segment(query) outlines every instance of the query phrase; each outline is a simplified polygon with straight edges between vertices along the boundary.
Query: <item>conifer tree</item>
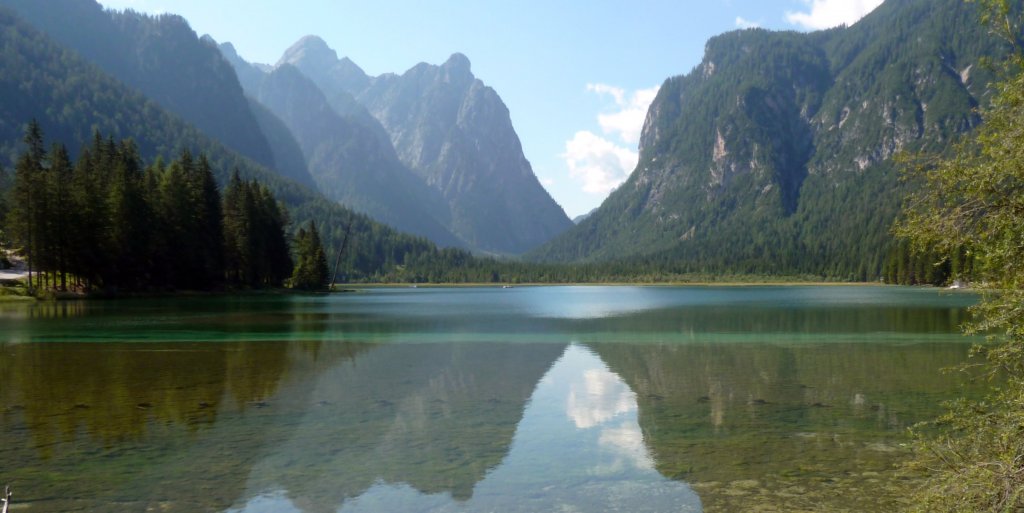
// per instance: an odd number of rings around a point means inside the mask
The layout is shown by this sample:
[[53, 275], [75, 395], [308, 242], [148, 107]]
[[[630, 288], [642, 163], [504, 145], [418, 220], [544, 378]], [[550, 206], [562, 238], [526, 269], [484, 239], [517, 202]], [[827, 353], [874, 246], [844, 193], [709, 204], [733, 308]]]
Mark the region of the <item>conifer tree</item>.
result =
[[60, 280], [60, 290], [67, 291], [67, 275], [69, 270], [72, 246], [71, 234], [75, 227], [73, 223], [75, 217], [74, 206], [70, 193], [72, 185], [73, 169], [67, 150], [63, 145], [55, 144], [51, 153], [51, 165], [49, 169], [49, 187], [51, 191], [52, 207], [49, 212], [52, 231], [50, 238], [51, 246], [51, 253], [50, 258], [52, 270], [56, 272]]
[[199, 288], [210, 288], [223, 281], [224, 277], [223, 230], [223, 217], [220, 193], [207, 157], [201, 154], [195, 167], [191, 182], [192, 196], [196, 218], [196, 237], [198, 241], [198, 268]]
[[326, 257], [318, 230], [314, 221], [310, 221], [309, 230], [300, 229], [295, 238], [295, 245], [296, 251], [295, 266], [291, 281], [293, 288], [304, 290], [326, 290], [329, 274]]
[[235, 169], [224, 192], [222, 212], [223, 218], [223, 247], [225, 274], [228, 283], [235, 286], [247, 284], [248, 248], [249, 243], [247, 235], [246, 217], [244, 216], [243, 189], [244, 185], [239, 177], [238, 170]]
[[39, 237], [37, 225], [40, 217], [40, 198], [44, 190], [42, 173], [46, 156], [43, 144], [42, 129], [36, 120], [32, 120], [27, 127], [24, 140], [27, 150], [18, 157], [15, 169], [14, 201], [11, 225], [14, 237], [21, 246], [25, 254], [28, 266], [30, 287], [36, 286], [33, 282], [33, 273], [36, 269]]
[[121, 291], [152, 289], [208, 290], [223, 286], [278, 287], [292, 275], [291, 251], [285, 232], [289, 215], [266, 186], [241, 180], [235, 172], [222, 199], [210, 161], [202, 154], [195, 158], [186, 150], [166, 166], [160, 158], [144, 170], [136, 145], [128, 139], [119, 143], [95, 133], [91, 145], [83, 149], [77, 161], [72, 162], [64, 145], [56, 144], [48, 155], [43, 148], [43, 135], [36, 122], [26, 129], [25, 150], [19, 157], [11, 193], [11, 213], [4, 217], [14, 238], [29, 259], [32, 271], [31, 286], [38, 288]]
[[150, 205], [146, 204], [142, 189], [141, 165], [136, 146], [130, 141], [123, 141], [112, 156], [114, 160], [113, 174], [108, 195], [108, 209], [110, 220], [109, 256], [106, 276], [106, 280], [115, 286], [133, 288], [141, 286], [147, 282], [150, 268], [150, 260], [148, 238], [151, 225]]

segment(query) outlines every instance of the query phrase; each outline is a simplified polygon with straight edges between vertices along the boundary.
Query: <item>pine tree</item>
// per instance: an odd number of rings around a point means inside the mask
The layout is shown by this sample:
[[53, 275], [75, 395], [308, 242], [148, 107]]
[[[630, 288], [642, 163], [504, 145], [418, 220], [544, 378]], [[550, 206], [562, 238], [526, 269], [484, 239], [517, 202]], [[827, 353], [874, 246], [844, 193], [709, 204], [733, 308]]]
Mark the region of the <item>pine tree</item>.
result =
[[235, 172], [232, 177], [225, 192], [223, 203], [223, 248], [226, 274], [230, 283], [250, 287], [278, 287], [292, 274], [292, 265], [289, 248], [283, 228], [287, 225], [287, 215], [267, 188], [255, 182], [243, 182]]
[[200, 154], [190, 177], [190, 194], [195, 216], [195, 237], [198, 241], [196, 269], [197, 275], [194, 284], [197, 288], [209, 289], [220, 284], [224, 280], [223, 225], [223, 217], [221, 199], [211, 167], [205, 155]]
[[329, 277], [328, 265], [318, 230], [314, 221], [310, 221], [309, 230], [300, 229], [295, 238], [295, 245], [296, 251], [295, 266], [291, 281], [293, 288], [304, 290], [326, 290]]
[[248, 220], [245, 215], [244, 202], [245, 186], [239, 177], [238, 170], [235, 169], [224, 192], [222, 209], [223, 221], [223, 250], [226, 281], [231, 285], [238, 286], [248, 283], [247, 272], [249, 257], [247, 249], [249, 245], [247, 233]]
[[113, 176], [108, 194], [108, 211], [110, 218], [110, 240], [108, 264], [104, 278], [105, 282], [120, 287], [136, 288], [148, 283], [152, 260], [149, 254], [149, 231], [152, 223], [150, 206], [146, 203], [142, 188], [141, 165], [136, 146], [128, 140], [120, 144], [114, 156]]
[[[291, 249], [285, 233], [289, 215], [266, 186], [253, 181], [245, 183], [235, 172], [222, 199], [210, 161], [202, 153], [195, 159], [187, 150], [165, 167], [161, 158], [144, 170], [135, 144], [129, 140], [117, 143], [94, 132], [93, 141], [73, 164], [65, 147], [56, 143], [49, 155], [43, 149], [43, 136], [38, 124], [32, 122], [26, 131], [24, 152], [19, 156], [11, 194], [11, 213], [4, 218], [31, 263], [31, 286], [40, 288], [123, 291], [157, 288], [207, 290], [223, 286], [278, 287], [292, 275]], [[326, 267], [322, 253], [312, 259], [317, 266]]]
[[269, 189], [260, 184], [253, 182], [252, 186], [256, 221], [253, 227], [254, 235], [258, 238], [261, 251], [260, 282], [263, 286], [280, 287], [292, 272], [292, 263], [289, 244], [285, 232], [285, 227], [288, 223], [287, 214], [278, 203]]
[[67, 291], [67, 276], [70, 266], [72, 246], [71, 234], [74, 229], [73, 222], [75, 217], [74, 206], [70, 193], [72, 185], [73, 169], [67, 150], [63, 145], [55, 144], [51, 153], [51, 165], [49, 171], [49, 187], [52, 193], [52, 207], [50, 211], [52, 226], [51, 240], [53, 253], [51, 257], [54, 264], [52, 270], [58, 274], [60, 281], [60, 290]]
[[43, 146], [43, 137], [41, 128], [35, 119], [27, 126], [24, 141], [27, 148], [19, 157], [16, 163], [11, 226], [15, 240], [20, 244], [25, 254], [28, 266], [30, 288], [34, 287], [33, 274], [37, 266], [38, 244], [39, 240], [38, 225], [40, 214], [40, 197], [45, 189], [43, 185], [43, 167], [46, 156]]

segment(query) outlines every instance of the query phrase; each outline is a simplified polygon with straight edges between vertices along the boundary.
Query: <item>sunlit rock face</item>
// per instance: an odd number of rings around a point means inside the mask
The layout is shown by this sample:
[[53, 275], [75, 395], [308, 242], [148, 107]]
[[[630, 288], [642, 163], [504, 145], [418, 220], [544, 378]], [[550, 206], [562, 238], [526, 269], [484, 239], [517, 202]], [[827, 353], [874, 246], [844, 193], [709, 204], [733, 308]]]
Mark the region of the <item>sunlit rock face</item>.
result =
[[469, 58], [457, 52], [441, 65], [421, 63], [401, 74], [386, 74], [371, 78], [349, 59], [341, 58], [319, 38], [307, 36], [287, 50], [279, 63], [293, 65], [314, 81], [339, 112], [365, 117], [367, 112], [385, 131], [402, 163], [419, 176], [430, 187], [442, 195], [450, 211], [449, 229], [470, 247], [496, 253], [519, 254], [537, 246], [571, 227], [572, 222], [541, 185], [523, 151], [508, 109], [496, 91], [474, 76]]
[[540, 261], [612, 261], [643, 256], [645, 262], [669, 261], [672, 272], [800, 275], [805, 273], [852, 280], [873, 281], [883, 274], [883, 263], [892, 243], [890, 229], [909, 185], [901, 182], [894, 156], [903, 151], [941, 152], [952, 141], [979, 124], [978, 108], [988, 101], [987, 79], [978, 75], [979, 61], [1002, 58], [1010, 53], [978, 20], [977, 5], [959, 0], [910, 0], [887, 2], [851, 26], [810, 33], [738, 30], [715, 36], [706, 43], [703, 61], [689, 73], [666, 79], [649, 108], [640, 140], [638, 164], [629, 177], [584, 221], [531, 254]]

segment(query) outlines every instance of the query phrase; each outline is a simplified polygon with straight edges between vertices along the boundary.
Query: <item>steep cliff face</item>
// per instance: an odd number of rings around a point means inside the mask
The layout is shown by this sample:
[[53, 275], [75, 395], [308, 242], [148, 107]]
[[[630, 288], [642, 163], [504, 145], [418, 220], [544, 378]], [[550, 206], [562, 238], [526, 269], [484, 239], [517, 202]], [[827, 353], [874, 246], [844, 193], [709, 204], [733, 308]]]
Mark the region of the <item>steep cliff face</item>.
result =
[[534, 253], [537, 259], [557, 260], [635, 258], [672, 262], [682, 271], [811, 273], [869, 280], [879, 274], [890, 240], [889, 228], [898, 208], [901, 189], [891, 158], [900, 151], [942, 146], [979, 122], [974, 110], [983, 96], [985, 79], [976, 72], [982, 56], [1000, 56], [1001, 47], [979, 24], [974, 6], [957, 1], [891, 0], [853, 26], [807, 34], [746, 29], [718, 36], [708, 41], [703, 61], [691, 73], [666, 80], [650, 108], [642, 134], [639, 164], [632, 175], [587, 221]]
[[521, 253], [546, 241], [570, 227], [572, 223], [539, 183], [523, 153], [519, 139], [512, 126], [507, 108], [495, 91], [473, 76], [468, 58], [457, 53], [442, 65], [419, 64], [402, 75], [388, 74], [371, 78], [348, 59], [340, 59], [320, 38], [306, 37], [287, 51], [281, 61], [295, 66], [317, 83], [336, 110], [358, 117], [368, 113], [378, 122], [393, 145], [400, 160], [433, 189], [440, 192], [449, 207], [452, 231], [471, 246], [485, 251], [501, 253]]
[[291, 65], [281, 65], [263, 77], [251, 92], [252, 96], [280, 118], [295, 137], [317, 186], [326, 196], [401, 230], [426, 237], [443, 246], [460, 246], [465, 245], [444, 226], [447, 212], [439, 195], [425, 185], [399, 162], [389, 142], [383, 141], [358, 123], [336, 113], [315, 85]]

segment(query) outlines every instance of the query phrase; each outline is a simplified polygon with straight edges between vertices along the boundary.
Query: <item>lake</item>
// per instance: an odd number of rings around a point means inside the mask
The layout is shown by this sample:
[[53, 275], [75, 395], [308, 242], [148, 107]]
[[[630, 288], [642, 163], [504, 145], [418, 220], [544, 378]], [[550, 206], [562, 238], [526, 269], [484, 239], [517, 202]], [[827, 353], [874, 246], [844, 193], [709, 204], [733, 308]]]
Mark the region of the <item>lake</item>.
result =
[[908, 455], [908, 427], [941, 413], [941, 401], [963, 393], [960, 376], [939, 371], [965, 361], [970, 342], [958, 330], [976, 296], [939, 290], [873, 286], [761, 286], [753, 287], [639, 287], [377, 288], [327, 296], [209, 297], [0, 305], [0, 484], [12, 485], [14, 511], [323, 512], [511, 512], [888, 511], [899, 507], [901, 478], [893, 467]]

